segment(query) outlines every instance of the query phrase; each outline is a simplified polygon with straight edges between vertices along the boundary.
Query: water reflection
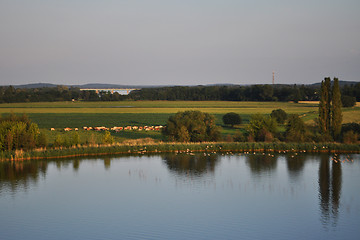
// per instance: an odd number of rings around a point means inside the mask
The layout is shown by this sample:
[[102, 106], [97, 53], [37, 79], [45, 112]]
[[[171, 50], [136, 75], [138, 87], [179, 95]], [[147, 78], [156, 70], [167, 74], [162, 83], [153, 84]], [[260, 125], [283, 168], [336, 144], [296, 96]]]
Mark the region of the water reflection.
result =
[[253, 174], [257, 174], [255, 175], [261, 174], [265, 172], [271, 172], [276, 169], [277, 165], [277, 163], [278, 155], [264, 154], [248, 154], [250, 155], [246, 155], [246, 162]]
[[109, 157], [104, 157], [103, 162], [104, 160], [104, 165], [105, 169], [108, 169], [106, 170], [110, 169], [111, 165], [111, 158]]
[[8, 189], [13, 192], [17, 190], [18, 188], [22, 189], [27, 190], [31, 184], [37, 183], [38, 179], [42, 176], [45, 178], [48, 165], [46, 161], [35, 161], [17, 162], [8, 162], [0, 163], [0, 193], [4, 189]]
[[168, 154], [163, 156], [163, 160], [170, 171], [180, 175], [191, 175], [200, 176], [206, 173], [213, 172], [214, 171], [219, 159], [219, 155], [215, 154]]
[[342, 176], [341, 161], [337, 162], [331, 160], [331, 167], [330, 162], [329, 155], [322, 155], [320, 160], [319, 169], [319, 195], [321, 215], [321, 220], [324, 225], [328, 225], [332, 221], [335, 226], [337, 222], [339, 208], [340, 204], [341, 189], [342, 183]]
[[77, 158], [69, 160], [70, 159], [63, 159], [55, 160], [56, 167], [60, 170], [63, 168], [68, 168], [71, 164], [73, 168], [73, 170], [77, 172], [80, 168], [80, 165], [82, 161], [97, 161], [102, 160], [104, 163], [104, 168], [107, 170], [109, 170], [111, 166], [111, 160], [115, 158], [114, 157], [107, 156], [100, 158]]
[[[18, 190], [26, 190], [32, 185], [36, 185], [41, 176], [45, 179], [47, 170], [49, 165], [54, 164], [59, 171], [66, 169], [72, 166], [72, 168], [75, 172], [79, 171], [80, 167], [82, 161], [99, 161], [100, 158], [76, 158], [74, 159], [63, 159], [42, 161], [38, 160], [34, 161], [26, 161], [0, 162], [0, 193], [4, 191], [4, 190], [8, 190], [12, 192], [16, 192]], [[100, 160], [104, 161], [104, 167], [106, 170], [110, 169], [111, 163], [111, 157], [105, 157]]]
[[73, 169], [76, 171], [78, 171], [80, 166], [80, 160], [79, 159], [75, 159], [74, 161], [73, 159]]
[[287, 154], [285, 156], [287, 164], [287, 169], [289, 173], [290, 178], [294, 180], [296, 180], [303, 170], [305, 165], [306, 160], [308, 155], [302, 154]]
[[[246, 164], [253, 176], [258, 177], [264, 173], [270, 174], [279, 168], [278, 163], [283, 164], [282, 157], [285, 157], [286, 168], [290, 179], [295, 180], [294, 183], [302, 180], [297, 177], [304, 171], [308, 158], [312, 157], [318, 165], [318, 193], [320, 214], [321, 222], [326, 226], [330, 224], [336, 225], [338, 220], [341, 196], [342, 184], [342, 161], [331, 161], [330, 156], [326, 154], [320, 155], [285, 155], [251, 154], [249, 155], [244, 155]], [[14, 192], [18, 190], [25, 191], [32, 185], [36, 184], [40, 178], [45, 178], [50, 163], [60, 171], [67, 168], [71, 168], [75, 171], [79, 171], [82, 161], [103, 161], [104, 167], [107, 170], [111, 168], [114, 158], [110, 157], [102, 157], [104, 158], [82, 159], [62, 159], [50, 161], [0, 162], [0, 194], [7, 191]], [[177, 177], [183, 178], [182, 180], [187, 181], [189, 176], [204, 180], [210, 176], [212, 181], [216, 182], [215, 177], [215, 170], [220, 162], [221, 155], [213, 154], [168, 154], [159, 156], [167, 169]], [[233, 158], [240, 161], [243, 157], [235, 157]]]

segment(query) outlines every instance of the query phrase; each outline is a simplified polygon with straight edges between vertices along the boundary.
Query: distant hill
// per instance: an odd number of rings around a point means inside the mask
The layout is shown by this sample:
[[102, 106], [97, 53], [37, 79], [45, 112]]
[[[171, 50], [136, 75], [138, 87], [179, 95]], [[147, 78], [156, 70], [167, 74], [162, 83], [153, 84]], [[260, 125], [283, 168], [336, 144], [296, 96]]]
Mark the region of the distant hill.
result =
[[67, 85], [61, 84], [41, 83], [30, 83], [32, 84], [16, 85], [12, 85], [13, 87], [18, 88], [37, 88], [52, 87], [63, 86], [74, 87], [84, 89], [111, 89], [116, 88], [121, 89], [136, 88], [140, 89], [141, 88], [151, 88], [166, 87], [170, 87], [175, 85], [124, 85], [112, 84], [94, 83], [79, 85]]
[[18, 88], [36, 88], [51, 87], [56, 87], [57, 85], [49, 83], [35, 83], [31, 84], [17, 85], [12, 85], [13, 87]]
[[[360, 81], [351, 81], [339, 80], [339, 86], [342, 87], [346, 85], [348, 85], [360, 83]], [[318, 88], [320, 88], [321, 84], [321, 82], [319, 82], [317, 83], [311, 84], [310, 86]]]
[[93, 83], [89, 83], [91, 84], [77, 85], [72, 85], [72, 87], [76, 87], [84, 89], [103, 89], [120, 88], [139, 88], [139, 86], [131, 85], [123, 85], [111, 84]]
[[[217, 84], [195, 85], [189, 85], [185, 86], [181, 85], [123, 85], [115, 84], [93, 83], [89, 83], [91, 84], [75, 85], [63, 85], [61, 86], [75, 87], [83, 89], [110, 89], [114, 88], [123, 89], [134, 88], [138, 89], [145, 88], [151, 88], [172, 87], [181, 86], [185, 87], [204, 86], [245, 86], [256, 85], [254, 84], [230, 84], [226, 83], [222, 84]], [[55, 87], [60, 85], [62, 84], [40, 83], [33, 83], [31, 84], [17, 85], [13, 85], [13, 87], [18, 88], [36, 88], [51, 87]], [[339, 80], [340, 87], [347, 85], [355, 84], [360, 83], [360, 81], [351, 81]], [[316, 88], [320, 87], [321, 82], [317, 82], [319, 83], [309, 84], [304, 84], [304, 85]], [[291, 86], [295, 84], [275, 84], [274, 87], [279, 87], [287, 85]], [[258, 85], [264, 85], [262, 84], [255, 84]], [[299, 85], [303, 85], [301, 84], [296, 84]]]

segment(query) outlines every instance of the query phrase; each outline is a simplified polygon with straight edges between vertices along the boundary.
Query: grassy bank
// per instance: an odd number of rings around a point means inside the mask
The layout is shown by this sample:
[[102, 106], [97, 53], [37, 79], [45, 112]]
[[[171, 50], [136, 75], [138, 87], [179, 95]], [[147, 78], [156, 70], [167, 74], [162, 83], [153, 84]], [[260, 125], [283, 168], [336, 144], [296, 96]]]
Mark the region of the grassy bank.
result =
[[103, 145], [89, 145], [77, 146], [66, 148], [38, 149], [27, 152], [20, 150], [12, 152], [0, 152], [0, 160], [3, 161], [41, 159], [59, 158], [83, 156], [109, 155], [120, 154], [144, 154], [151, 153], [174, 152], [174, 153], [185, 152], [189, 153], [194, 152], [216, 153], [219, 152], [276, 152], [281, 153], [292, 152], [296, 153], [301, 152], [321, 152], [356, 153], [360, 153], [360, 145], [356, 144], [321, 143], [265, 143], [251, 142], [229, 143], [225, 142], [207, 143], [167, 143], [141, 142], [134, 140], [123, 144]]

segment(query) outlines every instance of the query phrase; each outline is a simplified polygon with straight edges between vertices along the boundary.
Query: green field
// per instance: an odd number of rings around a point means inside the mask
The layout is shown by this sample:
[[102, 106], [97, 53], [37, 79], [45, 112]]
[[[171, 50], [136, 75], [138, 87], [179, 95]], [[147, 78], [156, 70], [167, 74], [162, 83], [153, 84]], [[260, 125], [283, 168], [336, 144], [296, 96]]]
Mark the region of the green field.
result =
[[129, 101], [107, 102], [88, 102], [77, 101], [75, 102], [57, 102], [13, 103], [6, 103], [0, 104], [0, 108], [116, 108], [184, 108], [268, 108], [272, 106], [280, 106], [285, 108], [302, 107], [317, 107], [317, 103], [305, 102], [307, 103], [299, 103], [297, 104], [289, 102], [241, 102], [219, 101]]
[[301, 103], [267, 102], [237, 102], [215, 101], [121, 101], [119, 102], [70, 102], [22, 103], [0, 104], [0, 113], [16, 112], [17, 113], [175, 113], [179, 111], [190, 110], [195, 110], [205, 111], [214, 114], [222, 114], [231, 111], [245, 114], [262, 113], [269, 113], [274, 109], [281, 108], [285, 109], [290, 113], [303, 113], [311, 111], [317, 111], [317, 103]]
[[[243, 120], [243, 124], [237, 127], [244, 128], [251, 115], [256, 113], [265, 114], [270, 114], [272, 110], [280, 108], [284, 110], [288, 113], [295, 113], [301, 115], [305, 122], [311, 124], [318, 115], [318, 104], [310, 102], [300, 103], [278, 102], [236, 102], [214, 101], [121, 101], [119, 102], [58, 102], [24, 103], [0, 104], [0, 114], [4, 115], [12, 113], [21, 114], [26, 113], [43, 130], [47, 130], [51, 128], [57, 129], [57, 132], [66, 127], [75, 128], [81, 128], [84, 126], [105, 126], [110, 128], [114, 126], [140, 126], [165, 125], [169, 116], [179, 111], [193, 110], [197, 110], [210, 113], [215, 115], [217, 125], [222, 126], [222, 117], [225, 113], [232, 112], [240, 114]], [[149, 137], [157, 139], [162, 139], [161, 132], [154, 132], [122, 131], [122, 132], [112, 134], [119, 139], [132, 138], [130, 139]], [[343, 109], [344, 122], [356, 122], [360, 123], [360, 107], [353, 107], [355, 108]], [[234, 134], [236, 130], [224, 126], [222, 132], [224, 136], [228, 134]], [[56, 133], [47, 133], [52, 136]]]

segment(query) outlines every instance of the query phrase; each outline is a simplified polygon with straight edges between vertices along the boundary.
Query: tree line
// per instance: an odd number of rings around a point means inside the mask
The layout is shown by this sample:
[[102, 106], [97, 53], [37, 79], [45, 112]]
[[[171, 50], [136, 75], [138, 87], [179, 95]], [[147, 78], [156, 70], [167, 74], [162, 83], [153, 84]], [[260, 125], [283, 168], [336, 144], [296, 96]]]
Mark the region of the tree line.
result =
[[63, 86], [52, 87], [34, 88], [16, 88], [12, 86], [2, 86], [0, 89], [0, 103], [10, 103], [33, 102], [44, 102], [67, 101], [77, 100], [88, 101], [118, 101], [125, 100], [126, 97], [117, 93], [112, 94], [109, 92], [103, 92], [97, 93], [93, 90], [80, 90], [80, 88], [71, 87]]
[[202, 101], [210, 100], [215, 101], [296, 101], [305, 100], [309, 101], [318, 100], [318, 88], [303, 85], [299, 86], [295, 85], [255, 85], [243, 86], [232, 85], [228, 86], [193, 86], [189, 87], [183, 86], [155, 88], [149, 88], [133, 91], [129, 94], [129, 98], [136, 100], [179, 100]]
[[[228, 86], [183, 86], [150, 88], [143, 88], [139, 90], [135, 90], [126, 95], [120, 95], [119, 93], [101, 92], [97, 93], [89, 90], [80, 90], [79, 88], [63, 86], [38, 88], [15, 88], [12, 86], [0, 87], [0, 103], [26, 102], [63, 101], [79, 100], [86, 101], [111, 101], [134, 100], [172, 100], [205, 101], [209, 100], [216, 101], [292, 101], [296, 102], [301, 101], [320, 101], [320, 87], [309, 85], [252, 85], [246, 86], [230, 85]], [[344, 107], [353, 106], [358, 101], [360, 101], [360, 83], [356, 84], [346, 85], [341, 88], [341, 99]]]
[[[301, 101], [320, 101], [320, 87], [309, 85], [299, 85], [301, 86], [296, 85], [258, 85], [240, 86], [236, 85], [224, 86], [195, 86], [189, 87], [183, 86], [155, 88], [146, 88], [130, 92], [127, 98], [133, 100], [178, 100], [201, 101], [205, 101], [209, 100], [214, 101], [281, 101], [283, 102], [292, 101], [296, 102]], [[356, 84], [346, 85], [340, 89], [342, 98], [341, 99], [345, 107], [355, 106], [356, 101], [360, 101], [360, 83]]]

